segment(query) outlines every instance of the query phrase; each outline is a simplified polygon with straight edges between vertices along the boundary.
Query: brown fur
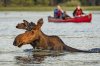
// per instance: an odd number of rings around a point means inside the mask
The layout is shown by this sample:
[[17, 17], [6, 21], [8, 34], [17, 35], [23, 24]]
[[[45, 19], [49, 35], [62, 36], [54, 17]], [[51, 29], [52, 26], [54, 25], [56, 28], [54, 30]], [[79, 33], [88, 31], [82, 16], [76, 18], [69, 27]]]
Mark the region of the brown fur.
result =
[[88, 51], [84, 51], [73, 48], [68, 46], [64, 44], [62, 40], [57, 36], [48, 36], [44, 34], [41, 30], [41, 27], [43, 23], [43, 19], [39, 19], [37, 23], [37, 25], [35, 25], [31, 31], [28, 31], [17, 36], [14, 41], [13, 45], [20, 47], [23, 45], [33, 43], [31, 42], [38, 41], [37, 43], [37, 47], [43, 49], [47, 49], [45, 50], [49, 49], [50, 50], [63, 51], [65, 50], [73, 52], [86, 52]]
[[[26, 21], [27, 20], [23, 20], [23, 23], [18, 23], [16, 26], [17, 29], [25, 29], [27, 31], [25, 32], [32, 30], [33, 27], [36, 26], [35, 23]], [[32, 45], [35, 50], [37, 43], [38, 45], [38, 41], [37, 40], [30, 43], [30, 45]]]

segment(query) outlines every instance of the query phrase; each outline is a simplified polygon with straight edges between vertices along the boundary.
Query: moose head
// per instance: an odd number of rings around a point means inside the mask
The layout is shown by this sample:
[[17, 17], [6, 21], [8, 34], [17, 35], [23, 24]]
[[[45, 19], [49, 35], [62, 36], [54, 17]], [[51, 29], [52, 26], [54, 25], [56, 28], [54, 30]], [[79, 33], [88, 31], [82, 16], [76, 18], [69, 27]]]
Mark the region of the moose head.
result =
[[[20, 46], [24, 45], [32, 43], [31, 42], [36, 40], [39, 39], [39, 35], [41, 31], [41, 27], [43, 24], [43, 19], [41, 19], [43, 18], [39, 19], [36, 25], [33, 25], [35, 26], [31, 29], [33, 30], [27, 31], [24, 33], [20, 34], [17, 36], [16, 37], [13, 43], [14, 46], [22, 47]], [[24, 26], [28, 24], [26, 20], [22, 20], [25, 22], [20, 24], [19, 24], [15, 27], [19, 28], [20, 25], [23, 25]], [[20, 27], [24, 29], [26, 28]]]

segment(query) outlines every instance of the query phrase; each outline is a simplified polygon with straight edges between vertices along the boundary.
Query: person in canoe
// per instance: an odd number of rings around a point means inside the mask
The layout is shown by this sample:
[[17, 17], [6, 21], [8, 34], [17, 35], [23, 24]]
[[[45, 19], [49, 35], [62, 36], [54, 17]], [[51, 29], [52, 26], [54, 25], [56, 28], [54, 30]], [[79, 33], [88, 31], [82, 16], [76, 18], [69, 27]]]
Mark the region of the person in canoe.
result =
[[74, 11], [73, 14], [74, 17], [79, 17], [83, 15], [84, 15], [84, 14], [80, 6], [78, 5]]
[[62, 19], [66, 19], [71, 18], [66, 12], [65, 10], [62, 14]]
[[58, 5], [56, 9], [54, 9], [54, 18], [61, 18], [62, 13], [63, 11], [59, 5]]
[[67, 11], [63, 11], [61, 7], [58, 5], [56, 9], [54, 9], [54, 18], [59, 18], [63, 19], [70, 18], [70, 16], [65, 12]]

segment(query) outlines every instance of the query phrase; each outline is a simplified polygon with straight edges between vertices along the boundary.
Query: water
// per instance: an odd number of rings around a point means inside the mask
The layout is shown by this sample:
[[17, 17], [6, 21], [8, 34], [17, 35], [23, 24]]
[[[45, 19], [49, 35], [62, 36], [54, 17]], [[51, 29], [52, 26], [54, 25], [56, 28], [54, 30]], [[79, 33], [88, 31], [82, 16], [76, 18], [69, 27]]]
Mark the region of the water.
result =
[[[92, 12], [93, 14], [93, 16], [92, 23], [59, 23], [49, 23], [47, 20], [47, 16], [53, 14], [52, 12], [18, 12], [7, 11], [3, 12], [0, 12], [0, 66], [100, 66], [100, 53], [65, 53], [65, 55], [57, 56], [50, 56], [36, 57], [32, 56], [32, 53], [30, 52], [24, 52], [25, 49], [28, 49], [33, 48], [29, 45], [23, 46], [24, 47], [20, 48], [13, 46], [13, 42], [16, 35], [17, 36], [19, 34], [24, 32], [24, 30], [20, 30], [15, 28], [16, 24], [21, 23], [23, 19], [27, 20], [31, 22], [31, 21], [36, 23], [39, 18], [43, 18], [44, 19], [44, 23], [42, 27], [42, 30], [45, 34], [50, 35], [58, 35], [64, 42], [66, 44], [70, 46], [78, 49], [87, 50], [93, 48], [100, 48], [100, 15], [100, 11], [96, 12], [97, 11]], [[69, 11], [68, 14], [72, 16], [71, 13], [73, 12]], [[85, 13], [89, 13], [87, 10]], [[20, 61], [17, 59], [21, 59]]]

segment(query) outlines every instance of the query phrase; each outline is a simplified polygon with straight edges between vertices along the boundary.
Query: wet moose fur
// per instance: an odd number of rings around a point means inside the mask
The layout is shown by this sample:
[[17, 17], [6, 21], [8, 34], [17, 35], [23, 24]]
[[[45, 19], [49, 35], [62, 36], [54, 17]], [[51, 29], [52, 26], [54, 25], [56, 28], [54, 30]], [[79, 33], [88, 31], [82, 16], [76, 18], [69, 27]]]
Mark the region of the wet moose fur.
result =
[[[81, 50], [70, 47], [65, 44], [64, 43], [58, 36], [51, 35], [53, 36], [49, 36], [45, 34], [41, 31], [41, 27], [43, 24], [43, 19], [39, 19], [36, 26], [36, 24], [32, 25], [34, 26], [30, 29], [32, 30], [27, 31], [24, 33], [20, 34], [17, 36], [16, 37], [13, 43], [14, 47], [15, 46], [21, 47], [22, 45], [31, 44], [33, 47], [34, 49], [34, 44], [37, 44], [35, 46], [38, 48], [48, 50], [63, 51], [78, 52], [89, 52], [87, 51]], [[24, 28], [28, 26], [23, 25], [26, 26], [20, 29], [26, 29], [26, 30], [28, 29]], [[26, 21], [24, 19], [24, 23], [20, 23], [22, 24], [25, 24]], [[18, 24], [16, 27], [19, 28], [20, 28]]]
[[[31, 31], [34, 26], [36, 26], [36, 24], [32, 22], [29, 22], [25, 20], [23, 20], [23, 23], [18, 23], [16, 26], [17, 29], [25, 29], [27, 31], [25, 32], [30, 31]], [[38, 42], [37, 40], [34, 41], [29, 44], [32, 45], [33, 48], [35, 49]]]

